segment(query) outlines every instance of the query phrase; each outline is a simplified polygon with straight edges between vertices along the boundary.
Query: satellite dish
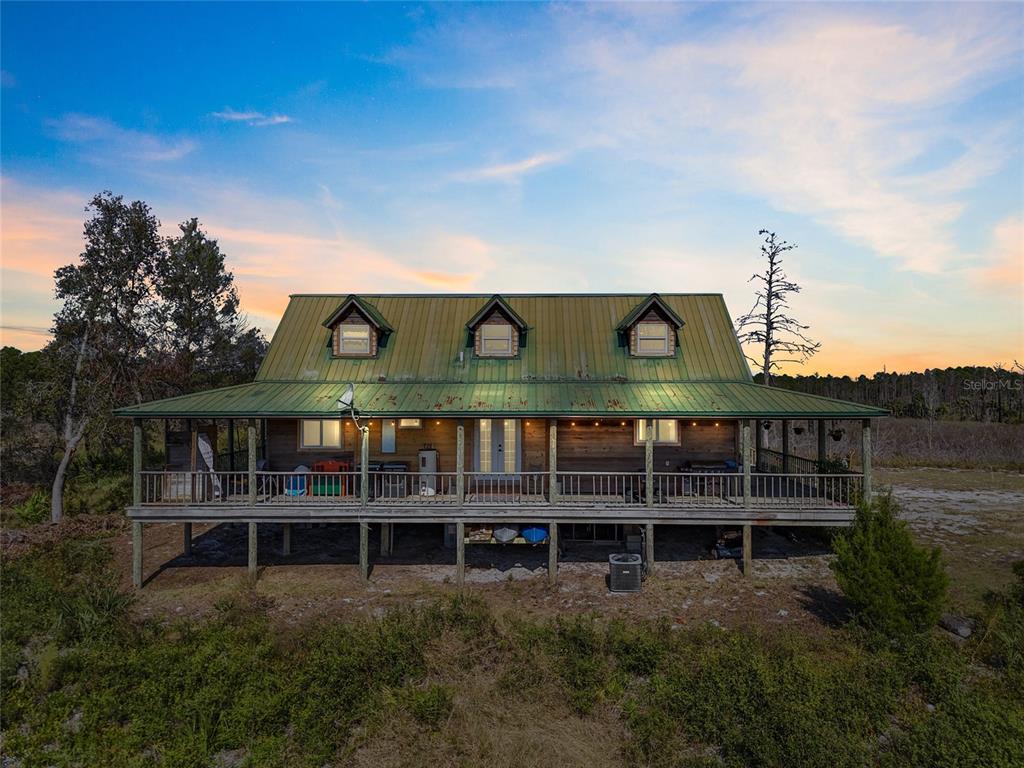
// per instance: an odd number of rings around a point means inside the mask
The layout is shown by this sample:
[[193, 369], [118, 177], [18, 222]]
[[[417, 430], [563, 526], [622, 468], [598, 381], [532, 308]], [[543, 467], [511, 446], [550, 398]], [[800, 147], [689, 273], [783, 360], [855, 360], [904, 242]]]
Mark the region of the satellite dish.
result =
[[339, 410], [350, 410], [354, 408], [354, 385], [349, 383], [346, 390], [341, 397], [338, 398], [337, 405]]

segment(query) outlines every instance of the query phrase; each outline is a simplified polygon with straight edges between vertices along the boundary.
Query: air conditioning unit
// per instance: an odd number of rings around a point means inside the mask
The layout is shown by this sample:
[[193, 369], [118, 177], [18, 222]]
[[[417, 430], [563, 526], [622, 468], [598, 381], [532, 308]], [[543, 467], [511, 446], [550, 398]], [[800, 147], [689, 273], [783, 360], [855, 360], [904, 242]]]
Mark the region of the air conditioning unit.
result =
[[613, 592], [641, 592], [643, 569], [642, 555], [631, 553], [618, 553], [609, 556], [609, 589]]

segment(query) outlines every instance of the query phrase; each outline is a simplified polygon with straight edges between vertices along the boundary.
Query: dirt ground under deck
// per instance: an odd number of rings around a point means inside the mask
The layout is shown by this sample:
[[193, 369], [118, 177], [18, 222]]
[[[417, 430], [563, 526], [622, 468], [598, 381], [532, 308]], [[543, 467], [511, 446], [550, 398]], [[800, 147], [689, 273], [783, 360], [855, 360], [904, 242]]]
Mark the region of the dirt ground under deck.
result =
[[[467, 544], [466, 590], [501, 611], [509, 609], [536, 615], [589, 612], [663, 618], [679, 624], [713, 621], [726, 626], [750, 622], [765, 624], [798, 622], [817, 627], [840, 620], [844, 609], [827, 566], [827, 539], [819, 530], [755, 529], [755, 578], [744, 578], [735, 560], [712, 560], [713, 527], [658, 526], [656, 536], [656, 573], [638, 594], [610, 593], [607, 587], [607, 556], [623, 547], [568, 542], [564, 545], [556, 587], [547, 582], [547, 546]], [[259, 578], [255, 589], [275, 620], [289, 626], [324, 617], [379, 612], [396, 605], [421, 603], [455, 591], [455, 550], [444, 548], [441, 525], [398, 525], [392, 555], [380, 557], [377, 527], [371, 527], [372, 574], [369, 586], [358, 579], [358, 531], [356, 525], [293, 526], [291, 556], [281, 555], [281, 525], [266, 524], [259, 527]], [[144, 543], [146, 582], [136, 609], [144, 616], [201, 616], [246, 585], [247, 528], [244, 524], [194, 525], [192, 557], [182, 556], [182, 527], [178, 524], [147, 524]], [[114, 546], [126, 579], [130, 562], [130, 541], [118, 535]]]

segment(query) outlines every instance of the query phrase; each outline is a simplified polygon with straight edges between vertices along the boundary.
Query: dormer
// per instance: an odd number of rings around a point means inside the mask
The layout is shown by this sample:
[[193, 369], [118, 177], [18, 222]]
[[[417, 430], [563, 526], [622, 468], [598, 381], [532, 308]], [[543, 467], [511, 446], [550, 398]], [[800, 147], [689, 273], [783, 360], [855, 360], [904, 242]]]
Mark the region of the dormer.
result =
[[681, 317], [657, 294], [652, 294], [632, 309], [616, 328], [620, 347], [628, 347], [630, 356], [655, 358], [674, 357], [678, 343], [678, 331], [685, 324]]
[[508, 304], [501, 296], [495, 294], [467, 323], [467, 346], [473, 346], [475, 356], [481, 358], [513, 358], [518, 356], [520, 348], [526, 345], [527, 324]]
[[386, 347], [393, 330], [373, 305], [351, 294], [322, 324], [331, 330], [330, 345], [333, 357], [344, 358], [371, 358], [376, 357], [380, 348]]

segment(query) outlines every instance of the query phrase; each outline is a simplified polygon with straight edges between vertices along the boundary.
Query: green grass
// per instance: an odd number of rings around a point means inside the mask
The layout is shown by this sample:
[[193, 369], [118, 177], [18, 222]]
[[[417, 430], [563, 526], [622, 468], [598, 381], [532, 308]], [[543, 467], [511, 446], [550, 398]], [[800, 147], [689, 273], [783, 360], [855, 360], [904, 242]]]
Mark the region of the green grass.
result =
[[[9, 561], [3, 570], [2, 728], [4, 753], [28, 765], [209, 766], [219, 752], [241, 750], [250, 766], [315, 766], [353, 763], [363, 749], [399, 764], [473, 764], [468, 755], [487, 755], [487, 744], [472, 749], [466, 744], [504, 726], [494, 714], [534, 713], [517, 739], [527, 742], [553, 728], [559, 735], [540, 756], [517, 758], [517, 765], [571, 764], [572, 734], [590, 733], [588, 727], [622, 734], [606, 764], [662, 766], [1007, 766], [1024, 764], [1024, 602], [1016, 591], [992, 596], [976, 639], [960, 649], [932, 634], [897, 647], [846, 630], [805, 636], [793, 631], [728, 631], [714, 627], [680, 629], [666, 622], [612, 621], [589, 615], [543, 621], [493, 615], [478, 601], [457, 597], [372, 618], [281, 631], [269, 622], [265, 606], [245, 590], [220, 605], [216, 616], [201, 622], [157, 623], [132, 619], [131, 598], [114, 585], [106, 544], [70, 542]], [[494, 720], [481, 726], [475, 719], [485, 710]]]

